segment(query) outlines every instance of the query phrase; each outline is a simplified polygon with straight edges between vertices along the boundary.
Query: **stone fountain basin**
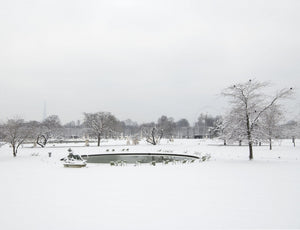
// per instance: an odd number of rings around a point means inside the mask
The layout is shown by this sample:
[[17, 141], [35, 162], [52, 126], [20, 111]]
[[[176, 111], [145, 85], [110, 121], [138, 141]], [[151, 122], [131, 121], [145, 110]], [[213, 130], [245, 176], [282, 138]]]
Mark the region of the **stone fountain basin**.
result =
[[136, 163], [149, 163], [154, 162], [159, 163], [177, 161], [188, 162], [192, 162], [199, 159], [199, 157], [197, 156], [184, 154], [162, 153], [111, 153], [107, 154], [106, 153], [102, 154], [97, 154], [81, 155], [81, 157], [85, 160], [87, 160], [87, 163], [99, 163], [108, 164], [114, 162], [123, 162], [135, 164]]

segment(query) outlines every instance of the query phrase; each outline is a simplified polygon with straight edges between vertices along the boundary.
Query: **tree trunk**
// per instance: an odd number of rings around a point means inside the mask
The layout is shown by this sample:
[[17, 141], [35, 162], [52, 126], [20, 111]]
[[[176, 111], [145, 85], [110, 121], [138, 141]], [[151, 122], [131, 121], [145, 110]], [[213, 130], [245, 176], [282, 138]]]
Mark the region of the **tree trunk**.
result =
[[154, 145], [156, 145], [157, 144], [155, 136], [155, 133], [156, 129], [154, 128], [153, 127], [151, 135], [152, 139], [153, 146]]
[[252, 131], [250, 125], [249, 117], [247, 113], [246, 115], [247, 125], [247, 134], [249, 149], [249, 160], [252, 160], [253, 158], [253, 147], [251, 131]]
[[295, 137], [292, 137], [292, 142], [295, 148], [296, 144], [295, 141]]
[[249, 141], [249, 160], [252, 160], [253, 158], [253, 150], [252, 143], [253, 142]]
[[272, 140], [273, 139], [269, 138], [269, 149], [272, 150]]
[[97, 146], [101, 146], [100, 145], [101, 136], [99, 134], [97, 137]]
[[14, 145], [12, 146], [13, 150], [13, 156], [16, 157], [17, 155], [17, 150], [15, 146]]
[[252, 160], [253, 158], [253, 149], [252, 144], [253, 146], [252, 139], [251, 130], [249, 118], [248, 114], [246, 114], [247, 124], [247, 135], [248, 139], [249, 151], [249, 160]]
[[155, 135], [156, 134], [152, 133], [152, 141], [153, 145], [154, 145], [158, 144], [156, 142]]
[[224, 142], [224, 146], [228, 145], [227, 144], [225, 139]]

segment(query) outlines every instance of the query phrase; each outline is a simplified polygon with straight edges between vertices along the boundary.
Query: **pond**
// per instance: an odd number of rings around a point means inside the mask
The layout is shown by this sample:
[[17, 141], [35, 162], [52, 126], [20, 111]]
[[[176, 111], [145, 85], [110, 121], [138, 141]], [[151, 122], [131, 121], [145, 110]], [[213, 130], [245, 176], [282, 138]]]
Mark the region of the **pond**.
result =
[[113, 164], [118, 162], [122, 162], [132, 164], [141, 163], [163, 163], [176, 162], [176, 161], [184, 163], [190, 162], [194, 162], [195, 160], [199, 160], [199, 156], [180, 154], [174, 154], [144, 153], [114, 153], [112, 154], [99, 154], [81, 155], [81, 157], [85, 160], [87, 160], [87, 163], [96, 163]]

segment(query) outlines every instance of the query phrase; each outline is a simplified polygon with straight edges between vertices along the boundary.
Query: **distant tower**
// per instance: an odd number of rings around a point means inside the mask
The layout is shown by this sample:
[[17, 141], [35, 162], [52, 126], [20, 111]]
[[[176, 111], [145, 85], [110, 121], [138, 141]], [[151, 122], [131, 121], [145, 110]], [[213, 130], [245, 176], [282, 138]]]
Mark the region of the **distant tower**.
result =
[[43, 115], [43, 120], [45, 120], [47, 116], [47, 104], [45, 100], [44, 102]]

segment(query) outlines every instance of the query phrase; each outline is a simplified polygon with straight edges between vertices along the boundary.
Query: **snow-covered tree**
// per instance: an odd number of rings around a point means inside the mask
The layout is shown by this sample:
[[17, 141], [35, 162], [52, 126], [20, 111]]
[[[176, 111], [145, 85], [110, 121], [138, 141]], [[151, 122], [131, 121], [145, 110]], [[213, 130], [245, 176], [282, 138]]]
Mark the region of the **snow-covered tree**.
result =
[[108, 112], [99, 112], [95, 113], [84, 113], [84, 123], [86, 127], [90, 129], [90, 134], [97, 137], [97, 145], [100, 146], [100, 142], [101, 138], [106, 132], [110, 132], [114, 131], [116, 127], [118, 122], [115, 116]]
[[26, 126], [26, 125], [23, 119], [9, 119], [3, 126], [3, 128], [4, 140], [11, 145], [13, 152], [13, 156], [16, 157], [17, 155], [18, 149], [30, 135], [31, 130], [30, 127]]
[[269, 84], [265, 82], [259, 82], [255, 80], [249, 80], [249, 81], [231, 86], [225, 89], [222, 93], [224, 96], [230, 98], [231, 109], [227, 116], [225, 117], [223, 125], [224, 125], [228, 138], [233, 139], [247, 140], [249, 148], [249, 159], [252, 160], [253, 158], [253, 142], [258, 138], [260, 133], [259, 130], [260, 129], [259, 125], [260, 119], [264, 113], [268, 110], [281, 99], [286, 98], [292, 94], [292, 88], [285, 89], [279, 90], [273, 97], [269, 97], [262, 92]]
[[239, 113], [239, 109], [233, 108], [225, 117], [218, 121], [217, 127], [219, 135], [219, 139], [220, 138], [224, 140], [224, 145], [227, 145], [227, 141], [229, 140], [234, 141], [239, 141], [246, 139], [245, 137], [245, 133], [244, 128], [246, 126], [242, 114]]
[[283, 115], [283, 111], [281, 110], [279, 105], [275, 104], [271, 106], [263, 113], [261, 118], [259, 122], [260, 123], [261, 133], [262, 137], [265, 137], [269, 142], [269, 147], [271, 151], [272, 149], [272, 139], [273, 139], [281, 134], [281, 130], [280, 123], [282, 120], [284, 116]]

